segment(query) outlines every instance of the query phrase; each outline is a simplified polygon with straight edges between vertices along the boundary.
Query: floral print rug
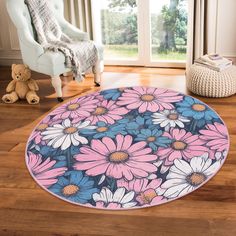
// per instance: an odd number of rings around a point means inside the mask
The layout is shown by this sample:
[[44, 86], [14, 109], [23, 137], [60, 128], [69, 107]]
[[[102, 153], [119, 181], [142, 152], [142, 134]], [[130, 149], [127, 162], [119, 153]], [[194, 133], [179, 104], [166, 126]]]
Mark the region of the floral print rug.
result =
[[106, 90], [78, 98], [62, 105], [53, 111], [41, 121], [30, 136], [26, 150], [26, 160], [27, 166], [32, 176], [40, 186], [52, 194], [68, 202], [92, 208], [120, 210], [147, 207], [157, 205], [171, 201], [190, 193], [201, 186], [217, 173], [226, 158], [229, 147], [229, 138], [227, 128], [216, 112], [200, 101], [192, 97], [167, 89], [147, 87], [130, 87]]

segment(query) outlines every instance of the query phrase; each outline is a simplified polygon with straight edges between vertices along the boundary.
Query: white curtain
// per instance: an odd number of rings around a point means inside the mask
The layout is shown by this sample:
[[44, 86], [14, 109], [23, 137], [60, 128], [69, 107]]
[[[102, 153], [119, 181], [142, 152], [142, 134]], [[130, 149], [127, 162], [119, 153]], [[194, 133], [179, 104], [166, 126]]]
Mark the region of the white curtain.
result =
[[91, 4], [91, 0], [64, 0], [65, 8], [65, 16], [68, 21], [83, 31], [88, 33], [90, 37], [90, 39], [93, 39], [92, 20]]
[[189, 68], [194, 62], [194, 60], [205, 54], [210, 53], [216, 53], [216, 42], [217, 20], [218, 4], [218, 0], [188, 0], [189, 6], [188, 39], [187, 62], [186, 68], [188, 73]]

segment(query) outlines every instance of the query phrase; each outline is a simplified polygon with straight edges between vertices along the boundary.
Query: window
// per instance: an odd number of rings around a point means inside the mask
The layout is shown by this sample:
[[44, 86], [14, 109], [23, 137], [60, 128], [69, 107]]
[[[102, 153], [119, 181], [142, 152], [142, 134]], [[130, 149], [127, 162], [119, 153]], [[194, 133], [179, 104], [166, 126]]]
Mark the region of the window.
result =
[[105, 60], [106, 64], [134, 65], [155, 66], [167, 66], [184, 67], [186, 59], [187, 35], [187, 25], [188, 13], [187, 0], [102, 0], [98, 1], [94, 0], [93, 5], [94, 30], [95, 40], [100, 41], [105, 46]]

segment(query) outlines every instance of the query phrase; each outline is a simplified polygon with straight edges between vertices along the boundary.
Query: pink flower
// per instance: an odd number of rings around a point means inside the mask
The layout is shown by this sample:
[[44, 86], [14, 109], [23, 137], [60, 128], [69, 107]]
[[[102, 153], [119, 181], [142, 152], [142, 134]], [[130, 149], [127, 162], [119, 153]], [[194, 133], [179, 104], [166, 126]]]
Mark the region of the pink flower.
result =
[[81, 154], [76, 155], [75, 158], [78, 162], [73, 166], [77, 170], [86, 170], [86, 175], [96, 176], [104, 173], [108, 176], [118, 179], [125, 177], [127, 180], [131, 180], [135, 177], [140, 178], [144, 177], [148, 177], [150, 173], [157, 171], [157, 168], [152, 162], [157, 159], [157, 155], [151, 155], [152, 150], [149, 148], [145, 148], [147, 142], [139, 142], [132, 144], [133, 140], [132, 136], [128, 135], [127, 136], [123, 136], [119, 134], [116, 137], [115, 143], [110, 137], [104, 137], [102, 141], [93, 139], [91, 142], [91, 147], [85, 146], [80, 149]]
[[228, 149], [229, 145], [228, 136], [228, 132], [226, 126], [222, 124], [216, 122], [213, 124], [209, 124], [206, 126], [206, 130], [200, 130], [199, 133], [203, 135], [200, 135], [200, 139], [206, 141], [206, 146], [207, 146], [212, 150], [213, 150], [217, 152], [221, 152]]
[[104, 99], [103, 94], [102, 96], [100, 91], [99, 91], [97, 92], [96, 92], [92, 94], [95, 98], [96, 99], [100, 100], [98, 101], [103, 101]]
[[95, 124], [99, 121], [102, 121], [109, 124], [114, 124], [116, 120], [119, 120], [123, 118], [122, 116], [128, 113], [129, 111], [129, 110], [123, 107], [120, 107], [116, 105], [115, 101], [113, 101], [103, 100], [102, 102], [98, 103], [96, 107], [91, 111], [87, 118], [87, 120], [91, 121], [91, 124]]
[[99, 100], [94, 98], [94, 96], [89, 96], [87, 97], [82, 97], [71, 101], [59, 107], [53, 111], [50, 115], [55, 115], [53, 118], [53, 120], [64, 119], [62, 120], [69, 118], [76, 119], [76, 123], [77, 122], [81, 120], [90, 115], [90, 111], [91, 113], [97, 106], [97, 102], [98, 104]]
[[53, 167], [56, 163], [56, 161], [55, 160], [51, 161], [50, 158], [48, 158], [44, 161], [43, 161], [41, 156], [39, 155], [34, 154], [30, 152], [28, 156], [28, 166], [34, 176], [38, 181], [40, 184], [47, 188], [56, 183], [57, 183], [58, 179], [56, 178], [63, 175], [67, 169], [66, 167], [57, 168], [53, 168]]
[[142, 206], [147, 205], [156, 205], [162, 203], [167, 200], [162, 196], [158, 196], [157, 192], [156, 194], [156, 189], [161, 185], [162, 179], [155, 179], [148, 183], [149, 181], [148, 179], [144, 178], [140, 179], [134, 179], [130, 181], [122, 180], [122, 179], [117, 181], [117, 187], [124, 187], [129, 191], [135, 191], [136, 195], [137, 193], [136, 199]]
[[166, 109], [169, 110], [174, 108], [174, 106], [170, 103], [182, 101], [183, 97], [183, 96], [173, 91], [167, 90], [167, 89], [139, 87], [135, 87], [132, 89], [125, 89], [125, 91], [119, 99], [117, 103], [118, 105], [125, 106], [129, 109], [138, 109], [140, 113], [143, 113], [147, 111], [154, 112], [161, 111]]
[[199, 139], [199, 135], [194, 135], [190, 132], [187, 132], [183, 129], [171, 128], [170, 133], [164, 132], [163, 136], [168, 138], [172, 140], [172, 143], [167, 147], [161, 147], [157, 150], [157, 154], [160, 160], [164, 160], [164, 165], [168, 165], [166, 166], [172, 165], [175, 159], [179, 159], [183, 158], [187, 160], [192, 158], [196, 156], [200, 156], [204, 154], [205, 153], [209, 153], [209, 149], [206, 147], [202, 145], [206, 143], [204, 141]]

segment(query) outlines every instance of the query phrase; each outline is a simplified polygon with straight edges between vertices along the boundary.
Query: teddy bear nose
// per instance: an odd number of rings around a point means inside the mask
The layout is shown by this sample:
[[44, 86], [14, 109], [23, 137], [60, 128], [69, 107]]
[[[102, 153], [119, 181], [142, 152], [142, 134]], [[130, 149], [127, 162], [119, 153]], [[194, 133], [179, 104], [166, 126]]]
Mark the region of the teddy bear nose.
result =
[[17, 74], [16, 78], [18, 79], [19, 77]]

